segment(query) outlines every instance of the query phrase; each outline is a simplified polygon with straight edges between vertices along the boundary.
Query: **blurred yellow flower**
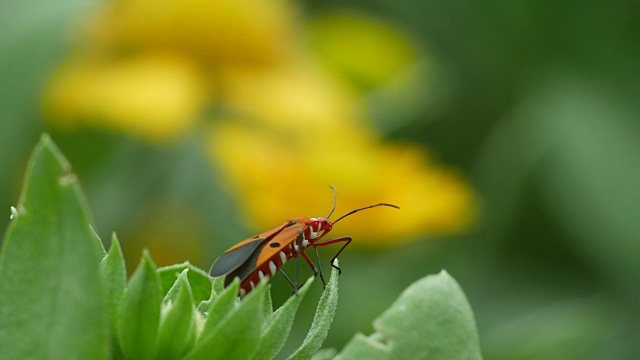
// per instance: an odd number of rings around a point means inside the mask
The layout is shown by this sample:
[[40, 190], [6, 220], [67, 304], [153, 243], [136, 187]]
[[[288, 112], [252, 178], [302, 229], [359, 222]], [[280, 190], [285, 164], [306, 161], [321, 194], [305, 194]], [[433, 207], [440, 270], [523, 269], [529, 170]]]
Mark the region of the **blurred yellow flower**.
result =
[[473, 219], [475, 207], [473, 192], [464, 179], [453, 171], [429, 163], [420, 149], [410, 145], [388, 144], [362, 137], [343, 128], [325, 132], [306, 131], [302, 126], [291, 133], [273, 129], [266, 130], [247, 121], [227, 119], [218, 123], [210, 133], [210, 152], [213, 158], [229, 176], [231, 190], [239, 196], [246, 208], [251, 227], [257, 231], [267, 229], [285, 221], [288, 217], [300, 215], [310, 217], [326, 216], [331, 206], [332, 196], [328, 184], [335, 185], [339, 191], [336, 214], [340, 215], [356, 208], [385, 201], [401, 205], [401, 211], [395, 212], [383, 208], [372, 210], [360, 218], [342, 222], [335, 232], [361, 237], [380, 245], [393, 245], [413, 235], [424, 233], [437, 234], [459, 230]]
[[204, 85], [201, 81], [196, 67], [186, 59], [180, 57], [157, 54], [147, 54], [113, 63], [107, 60], [84, 59], [74, 61], [58, 72], [51, 82], [45, 100], [45, 109], [51, 122], [60, 127], [74, 128], [83, 125], [92, 125], [110, 130], [127, 132], [144, 139], [152, 141], [174, 140], [189, 129], [197, 119], [205, 100]]
[[299, 57], [281, 65], [262, 69], [237, 68], [221, 74], [220, 82], [224, 92], [224, 102], [225, 106], [242, 115], [260, 119], [266, 125], [281, 128], [304, 128], [308, 131], [312, 131], [316, 128], [330, 128], [341, 122], [366, 122], [366, 111], [355, 94], [345, 86], [333, 80], [319, 70], [310, 60]]
[[416, 62], [418, 52], [401, 32], [370, 19], [343, 15], [322, 17], [310, 24], [307, 34], [308, 47], [303, 46], [294, 6], [283, 0], [120, 0], [97, 16], [87, 34], [87, 55], [74, 57], [52, 80], [45, 98], [46, 109], [52, 124], [61, 127], [93, 126], [128, 133], [148, 141], [171, 141], [187, 133], [211, 103], [225, 114], [215, 117], [209, 132], [190, 132], [206, 142], [212, 162], [218, 166], [247, 216], [247, 224], [257, 232], [276, 226], [292, 216], [327, 216], [333, 197], [327, 185], [335, 185], [339, 190], [336, 216], [355, 208], [385, 201], [398, 204], [403, 210], [374, 209], [364, 217], [342, 222], [335, 232], [366, 238], [361, 244], [388, 245], [422, 234], [446, 233], [463, 228], [475, 215], [474, 193], [461, 176], [432, 162], [421, 148], [414, 145], [386, 143], [370, 124], [365, 99], [366, 91], [391, 84]]
[[[327, 185], [335, 185], [339, 190], [337, 214], [383, 201], [396, 203], [403, 208], [400, 213], [390, 213], [384, 209], [371, 210], [364, 220], [352, 220], [341, 223], [338, 232], [364, 237], [378, 244], [392, 244], [419, 233], [444, 233], [461, 229], [472, 220], [475, 212], [474, 195], [468, 184], [456, 173], [429, 162], [424, 153], [417, 146], [384, 143], [372, 128], [366, 125], [366, 113], [361, 101], [339, 83], [322, 76], [320, 70], [304, 62], [251, 76], [232, 74], [227, 80], [232, 91], [227, 92], [226, 103], [234, 105], [236, 117], [217, 120], [210, 134], [209, 144], [211, 157], [228, 175], [230, 189], [242, 199], [252, 228], [257, 231], [267, 229], [297, 215], [312, 217], [326, 216], [333, 197]], [[398, 239], [390, 243], [389, 238]]]
[[98, 17], [91, 33], [93, 37], [90, 41], [98, 49], [112, 49], [136, 51], [156, 50], [178, 52], [211, 66], [234, 65], [264, 65], [277, 62], [290, 53], [296, 31], [294, 24], [294, 9], [287, 1], [281, 0], [119, 0]]

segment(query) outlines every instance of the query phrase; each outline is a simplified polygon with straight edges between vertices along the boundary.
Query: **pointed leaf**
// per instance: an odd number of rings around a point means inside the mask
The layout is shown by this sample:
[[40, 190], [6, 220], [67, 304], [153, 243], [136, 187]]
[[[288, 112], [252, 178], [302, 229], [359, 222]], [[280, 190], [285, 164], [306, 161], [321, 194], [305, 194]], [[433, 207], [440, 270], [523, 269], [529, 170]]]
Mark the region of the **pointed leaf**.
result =
[[263, 330], [267, 328], [270, 323], [271, 323], [273, 314], [273, 307], [271, 293], [271, 286], [269, 283], [264, 293], [263, 304]]
[[112, 341], [113, 347], [119, 347], [117, 336], [117, 325], [118, 311], [121, 299], [126, 287], [126, 269], [122, 251], [115, 233], [112, 237], [111, 247], [108, 253], [103, 259], [100, 265], [100, 268], [103, 284], [105, 288], [105, 298], [107, 309], [108, 321], [110, 325]]
[[71, 172], [69, 164], [48, 136], [42, 136], [29, 162], [25, 185], [17, 210], [17, 215], [8, 228], [0, 257], [0, 359], [46, 358], [51, 359], [105, 359], [108, 355], [108, 341], [106, 309], [102, 296], [99, 268], [102, 246], [90, 227], [91, 221], [87, 206], [76, 177]]
[[216, 294], [221, 294], [224, 290], [224, 277], [213, 278], [212, 286], [213, 290], [212, 291]]
[[455, 280], [444, 271], [437, 275], [428, 276], [416, 282], [404, 291], [392, 306], [373, 322], [377, 332], [368, 337], [358, 333], [335, 359], [404, 359], [463, 360], [482, 359], [474, 317], [470, 307], [464, 294]]
[[237, 296], [239, 287], [239, 281], [235, 280], [229, 287], [222, 292], [218, 298], [212, 300], [212, 304], [207, 316], [204, 327], [200, 335], [201, 340], [202, 339], [206, 338], [218, 325], [222, 320], [231, 314], [236, 307]]
[[313, 357], [312, 360], [326, 360], [333, 359], [336, 355], [337, 351], [336, 350], [332, 348], [327, 348], [329, 349], [322, 349], [317, 352]]
[[266, 281], [262, 281], [259, 286], [244, 298], [240, 305], [232, 313], [227, 316], [215, 327], [211, 333], [201, 339], [196, 345], [193, 351], [186, 356], [185, 359], [201, 359], [205, 360], [224, 359], [237, 359], [242, 360], [249, 359], [256, 350], [258, 344], [262, 323], [262, 308], [264, 300], [263, 293], [266, 288]]
[[303, 287], [299, 289], [297, 296], [293, 296], [281, 307], [273, 314], [270, 322], [266, 323], [263, 329], [260, 341], [258, 345], [258, 351], [254, 354], [253, 359], [257, 360], [264, 359], [272, 359], [280, 350], [284, 344], [287, 338], [292, 326], [294, 318], [300, 303], [311, 286], [314, 278], [310, 278]]
[[224, 278], [221, 277], [213, 279], [212, 284], [212, 288], [210, 296], [207, 300], [204, 300], [199, 303], [197, 309], [200, 314], [204, 317], [209, 313], [212, 306], [215, 301], [220, 295], [224, 290], [223, 284]]
[[161, 280], [163, 291], [165, 295], [174, 284], [178, 275], [186, 269], [190, 269], [187, 274], [188, 279], [195, 303], [199, 303], [206, 300], [210, 297], [212, 290], [212, 284], [211, 279], [207, 273], [186, 261], [185, 263], [158, 268], [158, 272]]
[[[309, 331], [301, 346], [294, 353], [290, 355], [288, 359], [311, 359], [320, 348], [325, 340], [334, 317], [338, 299], [338, 270], [334, 267], [332, 267], [331, 277], [320, 299], [313, 322]], [[336, 259], [336, 266], [339, 264]]]
[[106, 257], [107, 252], [104, 247], [104, 245], [101, 240], [99, 236], [95, 231], [95, 230], [92, 225], [89, 225], [91, 236], [93, 239], [92, 243], [94, 246], [96, 250], [100, 255], [102, 259], [105, 255]]
[[193, 298], [187, 278], [188, 269], [185, 269], [180, 275], [171, 289], [163, 301], [163, 307], [162, 316], [158, 338], [158, 359], [177, 359], [186, 352], [187, 346], [195, 334], [195, 308], [193, 302]]
[[156, 346], [161, 304], [161, 291], [160, 280], [157, 274], [155, 265], [150, 257], [149, 253], [145, 250], [141, 262], [130, 280], [122, 299], [119, 311], [118, 327], [120, 344], [125, 357], [132, 359], [154, 359], [156, 355]]

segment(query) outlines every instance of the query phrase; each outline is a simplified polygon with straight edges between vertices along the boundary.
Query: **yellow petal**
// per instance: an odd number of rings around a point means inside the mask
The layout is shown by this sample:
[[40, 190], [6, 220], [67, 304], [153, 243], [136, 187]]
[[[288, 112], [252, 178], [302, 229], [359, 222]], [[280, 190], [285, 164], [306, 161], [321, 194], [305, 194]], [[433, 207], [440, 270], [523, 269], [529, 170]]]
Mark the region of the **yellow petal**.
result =
[[100, 48], [123, 48], [179, 52], [198, 60], [216, 64], [227, 63], [259, 64], [272, 63], [289, 53], [293, 37], [295, 33], [293, 8], [289, 2], [284, 0], [123, 0], [107, 10], [105, 15], [95, 20], [97, 24], [93, 36]]
[[265, 69], [255, 69], [241, 68], [229, 69], [221, 74], [221, 86], [224, 90], [224, 103], [234, 111], [248, 117], [254, 117], [272, 126], [303, 131], [314, 131], [318, 128], [328, 128], [341, 122], [364, 120], [365, 110], [360, 99], [350, 90], [333, 80], [306, 59], [294, 59], [277, 67]]
[[144, 56], [113, 62], [88, 60], [71, 63], [60, 71], [52, 80], [45, 98], [45, 108], [52, 124], [67, 127], [88, 126], [124, 132], [151, 141], [167, 141], [172, 140], [184, 134], [196, 120], [204, 101], [204, 91], [197, 68], [183, 58], [168, 55], [148, 54]]
[[475, 200], [471, 188], [456, 172], [428, 162], [426, 156], [417, 147], [361, 140], [355, 143], [337, 142], [323, 148], [324, 139], [310, 137], [304, 146], [294, 138], [287, 138], [284, 133], [259, 129], [245, 121], [223, 121], [213, 130], [209, 141], [212, 160], [226, 173], [231, 189], [239, 198], [250, 225], [257, 231], [274, 227], [292, 216], [318, 217], [327, 215], [332, 203], [332, 194], [327, 185], [335, 185], [339, 191], [336, 217], [353, 209], [381, 202], [389, 202], [401, 206], [401, 210], [377, 208], [341, 221], [334, 231], [336, 235], [349, 235], [365, 239], [360, 245], [390, 246], [419, 235], [450, 233], [460, 230], [472, 220], [475, 213]]

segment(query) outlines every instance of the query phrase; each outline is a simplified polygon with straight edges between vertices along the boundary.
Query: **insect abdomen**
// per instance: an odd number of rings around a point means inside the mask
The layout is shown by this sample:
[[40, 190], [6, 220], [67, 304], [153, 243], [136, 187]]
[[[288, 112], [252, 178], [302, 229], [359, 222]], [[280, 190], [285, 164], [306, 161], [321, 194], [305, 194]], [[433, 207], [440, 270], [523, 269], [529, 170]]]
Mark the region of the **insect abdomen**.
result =
[[[253, 271], [243, 280], [241, 282], [239, 292], [241, 296], [250, 293], [258, 284], [263, 277], [272, 278], [289, 259], [297, 257], [298, 252], [292, 243], [290, 246], [288, 246], [278, 252], [266, 261], [265, 261]], [[233, 279], [229, 279], [230, 282]], [[304, 250], [303, 246], [302, 250]]]

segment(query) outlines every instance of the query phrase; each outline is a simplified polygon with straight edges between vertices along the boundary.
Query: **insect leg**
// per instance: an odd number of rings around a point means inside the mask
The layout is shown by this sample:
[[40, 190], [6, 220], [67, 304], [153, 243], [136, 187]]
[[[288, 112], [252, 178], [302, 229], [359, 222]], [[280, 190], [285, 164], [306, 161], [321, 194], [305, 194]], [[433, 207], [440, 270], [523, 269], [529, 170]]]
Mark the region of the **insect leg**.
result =
[[299, 284], [300, 262], [300, 256], [302, 244], [302, 242], [304, 238], [303, 231], [300, 229], [298, 232], [297, 245], [295, 250], [297, 250], [296, 258], [296, 272], [295, 293], [297, 296], [297, 291]]
[[316, 277], [319, 273], [323, 284], [323, 288], [326, 288], [326, 283], [320, 267], [319, 256], [317, 252], [317, 247], [316, 249], [316, 254], [318, 257], [318, 266], [315, 265], [305, 252], [301, 252], [302, 256], [309, 265], [311, 268], [314, 274]]
[[344, 237], [338, 238], [325, 241], [321, 243], [315, 243], [315, 246], [325, 246], [333, 244], [340, 242], [344, 242], [345, 243], [338, 251], [333, 257], [330, 261], [332, 267], [336, 268], [339, 272], [340, 275], [341, 273], [341, 269], [337, 266], [334, 263], [336, 259], [339, 255], [346, 247], [352, 240], [352, 236], [346, 236]]
[[281, 268], [279, 271], [285, 278], [293, 288], [294, 290], [294, 294], [298, 295], [297, 294], [297, 287], [286, 274]]
[[316, 248], [314, 246], [316, 255], [318, 266], [319, 274], [323, 284], [323, 289], [326, 289], [326, 282], [323, 275], [322, 270], [321, 264], [320, 263], [320, 259], [317, 246]]

